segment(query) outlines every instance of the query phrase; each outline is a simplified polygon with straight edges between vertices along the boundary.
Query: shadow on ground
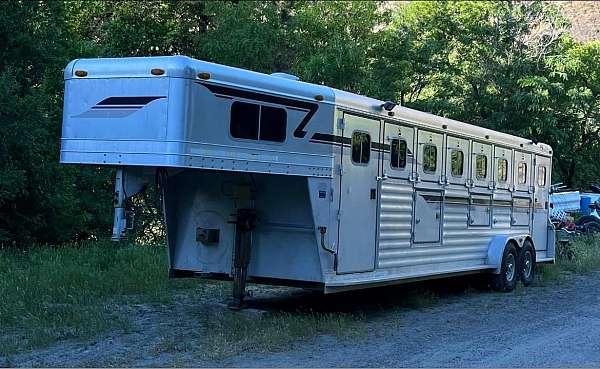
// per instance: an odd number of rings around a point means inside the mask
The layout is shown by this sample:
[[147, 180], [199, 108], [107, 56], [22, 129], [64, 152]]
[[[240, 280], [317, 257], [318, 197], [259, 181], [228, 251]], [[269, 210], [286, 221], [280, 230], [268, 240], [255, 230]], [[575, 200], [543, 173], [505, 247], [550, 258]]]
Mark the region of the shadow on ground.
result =
[[251, 296], [246, 299], [248, 308], [263, 310], [270, 312], [305, 313], [360, 313], [369, 316], [379, 313], [383, 313], [391, 308], [425, 308], [438, 303], [450, 302], [454, 298], [462, 296], [468, 293], [485, 293], [490, 292], [487, 275], [472, 275], [403, 284], [392, 286], [377, 287], [325, 295], [321, 292], [297, 288], [262, 286], [250, 286]]

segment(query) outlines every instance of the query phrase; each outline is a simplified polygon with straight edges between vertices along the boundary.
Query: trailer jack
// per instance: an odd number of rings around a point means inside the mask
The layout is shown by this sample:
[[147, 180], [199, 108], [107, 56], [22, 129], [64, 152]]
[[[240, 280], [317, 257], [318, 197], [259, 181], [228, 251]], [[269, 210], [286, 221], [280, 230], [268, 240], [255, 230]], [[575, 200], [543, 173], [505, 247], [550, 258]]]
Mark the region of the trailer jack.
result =
[[233, 254], [233, 300], [229, 307], [236, 310], [244, 308], [244, 300], [246, 293], [245, 289], [246, 285], [247, 272], [249, 263], [252, 243], [252, 232], [256, 226], [256, 213], [254, 209], [238, 209], [235, 222], [236, 227], [235, 236], [235, 242]]

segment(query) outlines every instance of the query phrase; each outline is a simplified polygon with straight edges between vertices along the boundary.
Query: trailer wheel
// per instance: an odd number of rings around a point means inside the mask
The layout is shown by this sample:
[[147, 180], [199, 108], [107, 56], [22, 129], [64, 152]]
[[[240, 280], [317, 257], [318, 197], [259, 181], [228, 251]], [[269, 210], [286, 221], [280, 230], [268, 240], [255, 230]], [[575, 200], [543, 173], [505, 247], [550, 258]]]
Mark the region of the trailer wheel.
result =
[[502, 260], [500, 273], [493, 276], [492, 281], [492, 287], [496, 290], [502, 292], [510, 292], [515, 288], [518, 278], [518, 267], [517, 252], [513, 242], [507, 244], [504, 251]]
[[526, 240], [523, 245], [523, 246], [518, 255], [519, 277], [524, 286], [529, 286], [533, 282], [535, 273], [535, 250], [530, 240]]

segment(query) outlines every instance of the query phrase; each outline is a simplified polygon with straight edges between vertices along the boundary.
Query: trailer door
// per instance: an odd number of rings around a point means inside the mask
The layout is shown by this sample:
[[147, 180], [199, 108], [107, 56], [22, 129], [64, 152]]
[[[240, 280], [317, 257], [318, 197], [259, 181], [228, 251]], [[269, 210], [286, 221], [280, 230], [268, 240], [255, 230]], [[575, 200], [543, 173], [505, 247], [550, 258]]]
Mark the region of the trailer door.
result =
[[549, 211], [549, 190], [551, 166], [551, 162], [550, 158], [536, 155], [535, 158], [534, 191], [533, 228], [532, 235], [534, 243], [535, 249], [539, 251], [547, 249], [547, 230]]
[[343, 149], [339, 217], [338, 273], [345, 273], [373, 271], [375, 262], [376, 240], [377, 181], [380, 155], [379, 150], [373, 150], [380, 147], [380, 121], [352, 115], [344, 114], [344, 145]]

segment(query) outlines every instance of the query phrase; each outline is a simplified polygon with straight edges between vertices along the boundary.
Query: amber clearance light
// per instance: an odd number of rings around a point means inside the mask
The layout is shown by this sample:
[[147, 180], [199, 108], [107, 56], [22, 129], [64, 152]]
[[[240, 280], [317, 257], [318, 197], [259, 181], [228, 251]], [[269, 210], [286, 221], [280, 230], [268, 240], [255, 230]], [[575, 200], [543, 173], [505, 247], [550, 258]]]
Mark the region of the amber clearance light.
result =
[[77, 70], [73, 73], [78, 77], [86, 77], [88, 74], [88, 72], [83, 70]]
[[154, 75], [162, 75], [166, 72], [163, 69], [159, 68], [155, 68], [151, 69], [151, 74]]

